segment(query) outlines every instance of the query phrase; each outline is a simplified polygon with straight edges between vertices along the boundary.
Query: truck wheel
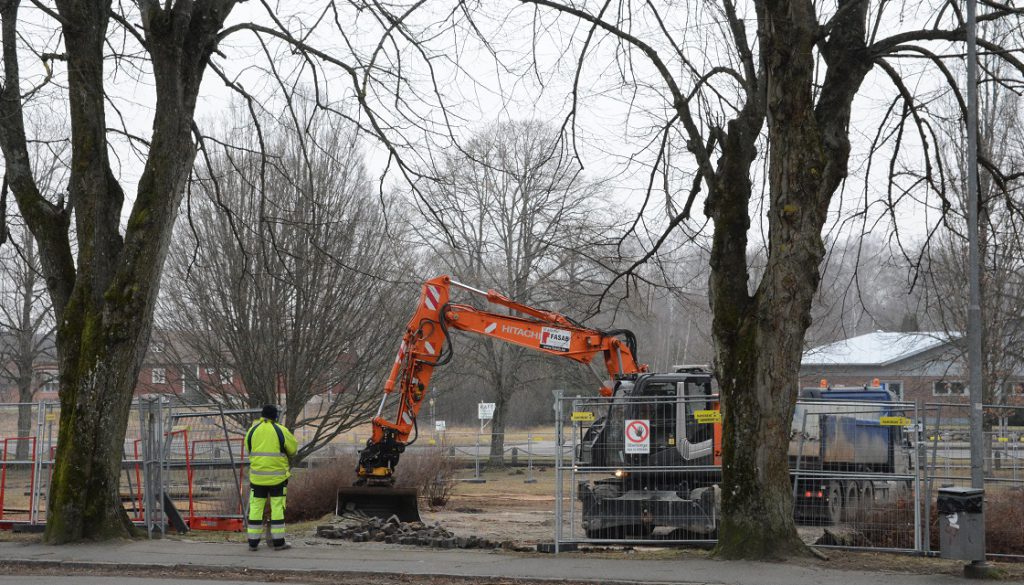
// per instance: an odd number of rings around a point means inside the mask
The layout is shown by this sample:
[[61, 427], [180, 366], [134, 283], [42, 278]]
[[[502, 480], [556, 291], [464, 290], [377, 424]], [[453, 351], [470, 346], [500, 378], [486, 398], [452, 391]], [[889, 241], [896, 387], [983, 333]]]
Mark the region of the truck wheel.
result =
[[826, 522], [831, 525], [838, 524], [842, 521], [843, 501], [843, 491], [842, 486], [839, 481], [832, 480], [828, 483], [827, 494]]
[[873, 483], [870, 481], [865, 481], [862, 485], [860, 504], [861, 509], [864, 514], [869, 514], [873, 510], [875, 495]]
[[843, 512], [844, 520], [848, 522], [855, 521], [858, 517], [860, 489], [859, 482], [855, 481], [850, 481], [845, 483], [845, 491]]

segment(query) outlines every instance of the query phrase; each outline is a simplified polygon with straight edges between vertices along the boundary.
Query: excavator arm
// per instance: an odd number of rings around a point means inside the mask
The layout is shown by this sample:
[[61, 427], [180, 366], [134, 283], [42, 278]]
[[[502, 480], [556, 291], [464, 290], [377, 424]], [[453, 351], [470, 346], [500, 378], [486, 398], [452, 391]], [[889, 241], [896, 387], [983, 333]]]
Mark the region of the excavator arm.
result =
[[[409, 322], [384, 389], [384, 394], [372, 423], [372, 434], [360, 455], [357, 485], [392, 485], [393, 472], [416, 427], [417, 415], [427, 395], [434, 368], [445, 364], [453, 357], [449, 331], [456, 330], [479, 334], [538, 351], [587, 364], [600, 357], [611, 378], [616, 379], [646, 371], [647, 367], [635, 361], [635, 341], [631, 333], [625, 330], [603, 331], [582, 326], [563, 315], [534, 308], [516, 302], [492, 290], [485, 292], [451, 280], [449, 276], [439, 276], [424, 283], [416, 310]], [[449, 301], [452, 287], [485, 297], [491, 304], [503, 307], [522, 316], [487, 311]], [[397, 392], [399, 397], [397, 413], [394, 418], [383, 417], [384, 408], [389, 396]], [[602, 388], [602, 393], [610, 395], [611, 388]]]

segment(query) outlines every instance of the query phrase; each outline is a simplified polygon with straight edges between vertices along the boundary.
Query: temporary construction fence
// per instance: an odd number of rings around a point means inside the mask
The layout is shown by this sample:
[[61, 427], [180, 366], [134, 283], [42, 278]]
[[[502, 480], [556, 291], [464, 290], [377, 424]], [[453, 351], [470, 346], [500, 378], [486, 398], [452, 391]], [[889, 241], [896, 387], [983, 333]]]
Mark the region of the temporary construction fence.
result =
[[[124, 445], [119, 496], [131, 520], [151, 533], [164, 531], [171, 522], [193, 529], [241, 529], [246, 515], [248, 454], [243, 437], [259, 410], [225, 410], [209, 405], [190, 406], [171, 402], [165, 397], [154, 395], [137, 399], [132, 406]], [[0, 404], [0, 527], [40, 527], [45, 523], [50, 481], [56, 456], [60, 411], [58, 402]], [[473, 470], [469, 481], [483, 481], [481, 470], [486, 464], [491, 433], [452, 430], [425, 435], [408, 451], [429, 450], [443, 444], [446, 455]], [[525, 481], [534, 482], [534, 463], [547, 466], [554, 463], [556, 444], [552, 434], [514, 431], [504, 435], [505, 461], [525, 468]], [[348, 438], [334, 442], [308, 458], [312, 462], [358, 451], [365, 445], [365, 437], [353, 434]]]
[[[719, 513], [721, 469], [715, 457], [720, 444], [713, 427], [717, 416], [713, 398], [557, 398], [555, 432], [509, 431], [504, 437], [505, 460], [526, 468], [524, 481], [533, 480], [533, 467], [555, 465], [555, 544], [617, 542], [658, 544], [714, 542]], [[939, 487], [970, 484], [968, 407], [963, 405], [821, 400], [800, 400], [792, 423], [789, 450], [795, 515], [800, 535], [810, 544], [935, 553], [938, 546], [936, 496]], [[243, 436], [257, 411], [224, 411], [214, 406], [186, 407], [153, 396], [134, 403], [125, 442], [120, 494], [130, 518], [153, 534], [176, 519], [192, 529], [238, 529], [245, 518], [247, 454]], [[44, 521], [57, 442], [60, 405], [49, 403], [0, 404], [0, 527], [41, 525]], [[1024, 544], [1024, 407], [992, 406], [985, 408], [985, 460], [988, 551], [994, 556], [1021, 556]], [[472, 471], [471, 481], [482, 481], [480, 470], [488, 458], [491, 433], [466, 429], [424, 434], [409, 450], [443, 447]], [[324, 457], [358, 451], [366, 438], [350, 436], [321, 451]]]
[[[155, 396], [136, 400], [133, 404], [125, 439], [121, 473], [120, 496], [130, 519], [152, 533], [166, 530], [169, 521], [193, 529], [241, 529], [247, 501], [244, 492], [247, 457], [244, 445], [244, 433], [259, 411], [243, 410], [226, 411], [220, 408], [171, 406], [166, 398]], [[0, 404], [0, 528], [41, 527], [45, 522], [50, 483], [56, 454], [60, 409], [57, 402]]]
[[[969, 437], [965, 407], [866, 400], [799, 400], [791, 426], [789, 456], [795, 518], [800, 536], [809, 544], [920, 553], [937, 551], [935, 498], [938, 487], [969, 484]], [[714, 423], [720, 419], [714, 398], [648, 397], [609, 398], [558, 398], [556, 402], [558, 443], [570, 447], [566, 456], [556, 448], [555, 544], [626, 542], [637, 544], [708, 543], [716, 541], [720, 502], [721, 469]], [[989, 528], [988, 550], [993, 556], [1022, 554], [1024, 546], [1024, 428], [1009, 424], [1024, 412], [1003, 407], [986, 408], [991, 423], [986, 433], [986, 500]]]
[[[491, 440], [497, 434], [488, 429], [472, 430], [461, 428], [423, 434], [405, 449], [406, 453], [428, 452], [441, 447], [445, 455], [467, 470], [460, 481], [487, 483], [483, 473], [491, 459]], [[555, 440], [555, 434], [550, 431], [525, 429], [527, 430], [511, 430], [502, 434], [503, 466], [521, 468], [532, 484], [535, 469], [541, 467], [553, 467], [556, 456], [556, 449], [568, 450], [568, 445], [558, 445]], [[351, 432], [309, 457], [307, 461], [332, 460], [344, 454], [356, 454], [365, 447], [369, 433]]]
[[[991, 557], [1024, 557], [1024, 407], [1009, 405], [991, 405], [983, 407], [983, 433], [986, 527], [986, 549]], [[926, 466], [924, 481], [923, 515], [929, 520], [924, 524], [924, 544], [930, 552], [938, 550], [936, 499], [940, 487], [971, 487], [971, 458], [969, 419], [969, 404], [928, 404], [924, 407], [928, 414], [921, 439]]]

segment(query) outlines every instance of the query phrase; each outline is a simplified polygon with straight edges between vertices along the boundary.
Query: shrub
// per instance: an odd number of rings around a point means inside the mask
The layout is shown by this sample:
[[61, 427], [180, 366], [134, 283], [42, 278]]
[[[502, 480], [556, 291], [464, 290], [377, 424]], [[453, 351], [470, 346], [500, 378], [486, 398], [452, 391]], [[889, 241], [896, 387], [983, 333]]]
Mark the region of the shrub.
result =
[[338, 488], [351, 486], [356, 478], [355, 471], [358, 456], [351, 452], [322, 463], [318, 462], [307, 468], [295, 470], [288, 486], [286, 514], [286, 521], [291, 522], [317, 519], [336, 510]]
[[986, 530], [986, 549], [991, 554], [1024, 555], [1024, 488], [1018, 487], [1004, 491], [993, 493], [986, 498], [985, 508]]
[[[357, 454], [349, 453], [323, 463], [318, 463], [308, 468], [296, 470], [289, 482], [286, 515], [286, 521], [291, 522], [317, 519], [335, 511], [339, 488], [352, 486], [356, 478]], [[455, 484], [456, 463], [446, 456], [441, 448], [432, 448], [427, 450], [418, 450], [403, 454], [395, 475], [396, 487], [412, 487], [417, 489], [425, 504], [432, 510], [442, 507], [447, 503]]]
[[456, 483], [454, 476], [457, 470], [457, 465], [454, 459], [446, 455], [442, 447], [437, 447], [424, 452], [417, 452], [415, 457], [403, 458], [396, 474], [397, 485], [404, 487], [415, 487], [426, 505], [432, 510], [442, 508], [447, 504]]
[[[886, 504], [876, 503], [871, 510], [859, 513], [849, 527], [856, 533], [857, 546], [910, 549], [914, 547], [914, 503], [912, 499], [902, 499], [896, 502]], [[991, 554], [1024, 555], [1024, 491], [1020, 488], [1003, 489], [989, 487], [985, 498], [986, 550]], [[930, 508], [930, 550], [940, 551], [939, 520], [936, 502], [933, 498]]]

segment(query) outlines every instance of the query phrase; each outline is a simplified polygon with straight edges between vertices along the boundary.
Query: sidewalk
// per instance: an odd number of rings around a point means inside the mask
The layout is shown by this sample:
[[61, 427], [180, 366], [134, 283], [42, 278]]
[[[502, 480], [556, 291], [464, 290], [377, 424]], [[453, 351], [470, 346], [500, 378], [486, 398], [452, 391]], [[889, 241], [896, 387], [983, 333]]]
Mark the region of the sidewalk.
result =
[[298, 541], [292, 550], [277, 553], [265, 548], [249, 553], [242, 544], [160, 540], [53, 546], [32, 543], [0, 542], [0, 562], [16, 562], [52, 567], [93, 565], [169, 569], [179, 566], [209, 569], [265, 569], [278, 571], [406, 574], [469, 577], [500, 577], [542, 580], [564, 580], [656, 584], [665, 583], [763, 585], [814, 585], [824, 583], [835, 585], [938, 585], [965, 581], [948, 575], [921, 575], [852, 571], [774, 563], [724, 562], [701, 559], [671, 560], [626, 560], [597, 558], [583, 554], [563, 555], [532, 555], [477, 551], [421, 549], [367, 543], [320, 546], [305, 545]]

